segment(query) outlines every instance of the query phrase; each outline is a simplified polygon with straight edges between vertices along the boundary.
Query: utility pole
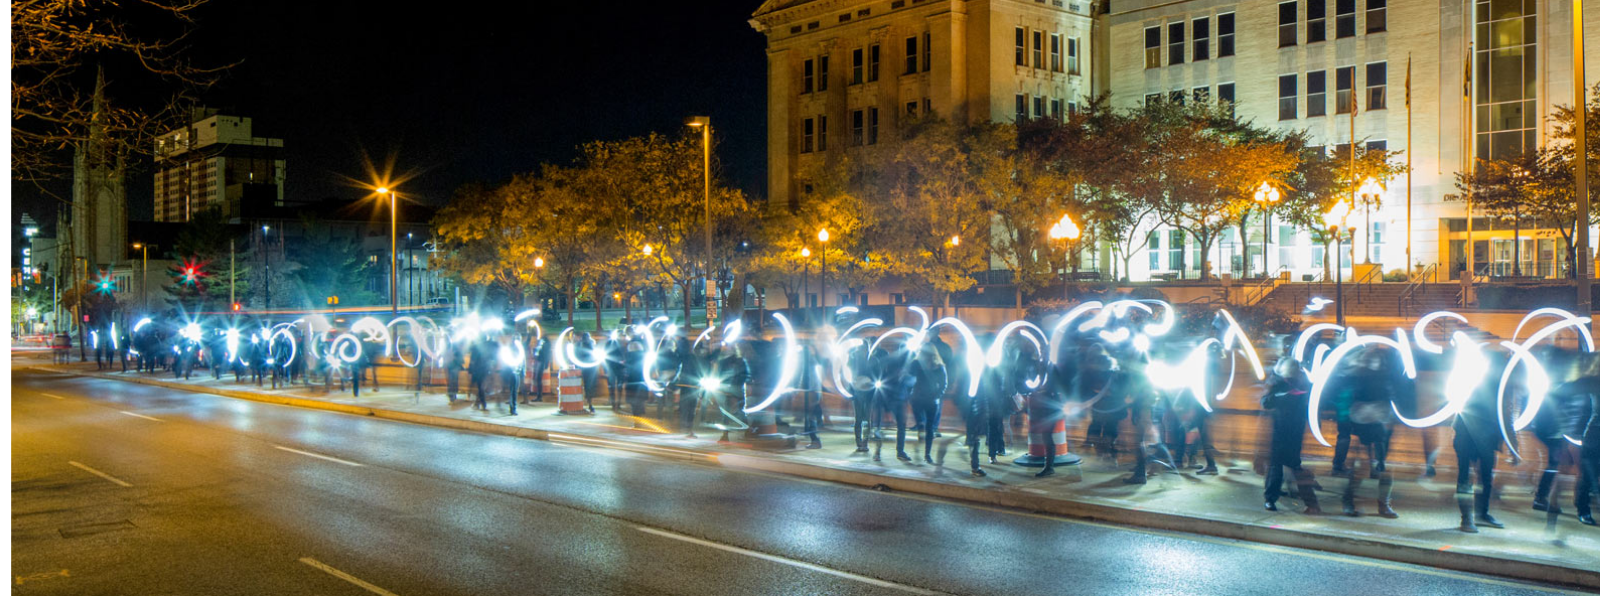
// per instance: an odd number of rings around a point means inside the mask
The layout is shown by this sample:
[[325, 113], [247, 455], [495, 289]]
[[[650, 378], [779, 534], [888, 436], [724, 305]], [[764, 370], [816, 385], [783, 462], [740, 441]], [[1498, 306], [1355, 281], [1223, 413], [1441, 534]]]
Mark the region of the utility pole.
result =
[[1586, 123], [1588, 112], [1586, 98], [1587, 92], [1584, 65], [1583, 11], [1582, 0], [1573, 0], [1573, 71], [1575, 122], [1574, 130], [1575, 172], [1577, 203], [1577, 270], [1576, 283], [1578, 312], [1580, 316], [1588, 316], [1592, 313], [1590, 292], [1591, 278], [1589, 264], [1591, 255], [1589, 233], [1590, 210], [1587, 177], [1588, 162], [1587, 158]]

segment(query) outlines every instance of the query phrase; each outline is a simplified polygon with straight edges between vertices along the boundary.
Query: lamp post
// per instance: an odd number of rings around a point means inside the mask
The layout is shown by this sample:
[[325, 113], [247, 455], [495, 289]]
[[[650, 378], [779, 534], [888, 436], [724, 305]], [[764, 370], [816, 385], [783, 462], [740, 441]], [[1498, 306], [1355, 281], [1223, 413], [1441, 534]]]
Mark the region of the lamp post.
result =
[[[1271, 271], [1268, 257], [1269, 251], [1268, 245], [1271, 233], [1271, 226], [1270, 219], [1273, 207], [1281, 198], [1280, 192], [1268, 182], [1264, 182], [1254, 193], [1254, 200], [1262, 206], [1263, 216], [1263, 228], [1262, 251], [1263, 262], [1262, 271], [1264, 277], [1270, 276]], [[1248, 258], [1245, 264], [1248, 268]]]
[[264, 310], [270, 311], [270, 301], [271, 297], [270, 290], [271, 275], [270, 266], [270, 249], [268, 249], [270, 226], [263, 224], [262, 229], [263, 234], [262, 251], [265, 265], [264, 290]]
[[144, 243], [134, 243], [133, 248], [141, 250], [141, 258], [142, 268], [140, 289], [141, 299], [141, 310], [148, 310], [148, 296], [147, 292], [148, 270], [147, 250], [149, 246]]
[[818, 233], [817, 238], [820, 244], [819, 248], [821, 251], [821, 269], [819, 273], [819, 283], [820, 305], [825, 311], [827, 294], [826, 277], [827, 270], [826, 265], [826, 254], [827, 250], [826, 245], [830, 238], [830, 234], [826, 228], [821, 228]]
[[1070, 298], [1070, 282], [1068, 278], [1070, 267], [1072, 248], [1081, 234], [1081, 228], [1071, 219], [1070, 214], [1064, 214], [1060, 220], [1050, 228], [1049, 235], [1051, 239], [1066, 240], [1067, 245], [1064, 254], [1063, 271], [1064, 284], [1063, 299]]
[[809, 259], [811, 252], [808, 247], [803, 247], [800, 252], [802, 259], [802, 308], [809, 308], [809, 281], [808, 277], [809, 271]]
[[1341, 202], [1336, 204], [1324, 216], [1324, 221], [1334, 240], [1335, 246], [1335, 265], [1334, 269], [1336, 282], [1336, 323], [1342, 327], [1345, 323], [1344, 306], [1342, 296], [1342, 251], [1341, 234], [1345, 228], [1345, 224], [1351, 208], [1349, 204]]
[[398, 315], [397, 287], [397, 275], [398, 269], [396, 244], [397, 246], [397, 202], [398, 192], [386, 187], [378, 187], [377, 194], [389, 197], [391, 216], [390, 238], [391, 242], [390, 259], [391, 270], [389, 278], [391, 309], [392, 315]]
[[[1359, 190], [1365, 211], [1366, 218], [1365, 245], [1365, 256], [1363, 261], [1367, 264], [1371, 264], [1371, 239], [1372, 235], [1371, 218], [1371, 206], [1381, 195], [1383, 188], [1373, 179], [1369, 177], [1364, 181]], [[1352, 234], [1351, 241], [1355, 239]]]
[[[703, 158], [704, 210], [705, 217], [704, 226], [704, 243], [703, 270], [705, 282], [705, 303], [707, 327], [711, 326], [713, 321], [712, 306], [712, 297], [714, 293], [711, 276], [709, 271], [711, 255], [711, 213], [709, 205], [709, 140], [711, 129], [708, 116], [695, 116], [687, 119], [686, 124], [691, 127], [700, 129], [702, 133]], [[689, 321], [685, 321], [685, 326], [689, 325]]]

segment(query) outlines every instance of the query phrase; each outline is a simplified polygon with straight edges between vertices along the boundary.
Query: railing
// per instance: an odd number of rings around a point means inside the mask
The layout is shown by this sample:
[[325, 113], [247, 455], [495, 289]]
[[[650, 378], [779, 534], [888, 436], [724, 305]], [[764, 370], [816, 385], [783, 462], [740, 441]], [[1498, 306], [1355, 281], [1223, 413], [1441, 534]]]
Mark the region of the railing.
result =
[[1358, 278], [1354, 278], [1350, 281], [1353, 285], [1351, 289], [1356, 295], [1356, 302], [1364, 303], [1371, 293], [1374, 284], [1382, 281], [1382, 273], [1381, 268], [1373, 267], [1364, 275]]
[[1417, 291], [1435, 274], [1438, 264], [1431, 264], [1409, 277], [1407, 286], [1398, 297], [1397, 312], [1403, 316], [1407, 316], [1415, 305]]
[[1244, 305], [1252, 305], [1257, 304], [1273, 291], [1277, 287], [1277, 283], [1281, 278], [1281, 272], [1289, 270], [1287, 267], [1280, 266], [1279, 268], [1260, 281], [1246, 288], [1242, 296]]

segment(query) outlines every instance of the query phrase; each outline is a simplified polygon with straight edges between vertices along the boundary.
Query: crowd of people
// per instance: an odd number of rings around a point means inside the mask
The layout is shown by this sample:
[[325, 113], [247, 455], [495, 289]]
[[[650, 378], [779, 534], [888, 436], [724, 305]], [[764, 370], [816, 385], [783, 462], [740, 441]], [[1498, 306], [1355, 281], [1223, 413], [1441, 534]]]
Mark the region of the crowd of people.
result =
[[[939, 465], [934, 449], [947, 399], [964, 420], [965, 462], [974, 476], [986, 476], [984, 466], [1027, 445], [1013, 444], [1013, 430], [1025, 425], [1028, 441], [1043, 447], [1041, 477], [1054, 475], [1063, 424], [1082, 427], [1090, 454], [1117, 463], [1119, 449], [1133, 450], [1127, 484], [1145, 484], [1152, 471], [1185, 469], [1203, 477], [1220, 472], [1211, 434], [1214, 401], [1232, 381], [1232, 355], [1224, 342], [1107, 341], [1104, 334], [1070, 332], [1055, 342], [1022, 341], [1017, 333], [975, 359], [968, 342], [936, 327], [920, 334], [863, 335], [842, 343], [822, 332], [798, 340], [798, 359], [786, 358], [783, 340], [771, 333], [680, 335], [625, 323], [606, 335], [569, 331], [566, 346], [532, 326], [454, 336], [428, 359], [415, 347], [414, 386], [420, 388], [442, 373], [449, 402], [456, 402], [464, 373], [474, 408], [488, 411], [493, 397], [514, 416], [518, 405], [539, 402], [556, 390], [547, 373], [565, 367], [579, 370], [585, 410], [593, 414], [597, 397], [638, 425], [693, 436], [704, 428], [755, 438], [806, 440], [805, 449], [822, 447], [820, 431], [832, 424], [824, 398], [850, 402], [855, 452], [880, 461], [884, 443], [892, 439], [897, 459]], [[1317, 479], [1301, 457], [1309, 427], [1321, 417], [1336, 428], [1331, 475], [1343, 479], [1342, 514], [1357, 517], [1365, 480], [1376, 480], [1376, 513], [1398, 518], [1392, 499], [1391, 440], [1402, 418], [1438, 410], [1432, 388], [1421, 393], [1400, 352], [1387, 344], [1365, 344], [1332, 364], [1317, 361], [1346, 338], [1323, 331], [1297, 356], [1289, 336], [1259, 387], [1261, 411], [1269, 420], [1256, 470], [1265, 476], [1263, 507], [1276, 512], [1284, 496], [1300, 500], [1305, 514], [1321, 514]], [[271, 329], [244, 332], [180, 323], [140, 325], [119, 335], [110, 328], [95, 334], [97, 367], [169, 372], [184, 379], [203, 366], [216, 378], [231, 370], [237, 381], [318, 384], [359, 395], [364, 382], [377, 391], [376, 365], [406, 348], [375, 337], [327, 329], [316, 342], [323, 357], [295, 357], [291, 342], [274, 341]], [[1462, 531], [1504, 527], [1489, 511], [1496, 463], [1509, 438], [1514, 454], [1518, 434], [1502, 432], [1508, 413], [1497, 381], [1511, 363], [1510, 353], [1450, 347], [1434, 360], [1468, 364], [1444, 375], [1443, 399], [1453, 404], [1448, 420], [1458, 472], [1457, 495]], [[1591, 508], [1600, 459], [1600, 354], [1547, 348], [1539, 357], [1554, 382], [1531, 427], [1547, 461], [1533, 506], [1553, 516], [1560, 511], [1558, 472], [1564, 465], [1579, 470], [1572, 500], [1582, 524], [1594, 525]], [[1207, 351], [1203, 386], [1151, 382], [1151, 363], [1179, 360], [1197, 348]], [[1434, 475], [1437, 448], [1424, 428], [1425, 474]], [[1527, 399], [1526, 374], [1508, 375], [1510, 395]], [[1326, 364], [1314, 413], [1312, 371]], [[1134, 310], [1121, 323], [1133, 329], [1143, 324]], [[977, 346], [992, 346], [996, 335], [973, 338]], [[914, 433], [915, 458], [907, 450], [908, 430]]]

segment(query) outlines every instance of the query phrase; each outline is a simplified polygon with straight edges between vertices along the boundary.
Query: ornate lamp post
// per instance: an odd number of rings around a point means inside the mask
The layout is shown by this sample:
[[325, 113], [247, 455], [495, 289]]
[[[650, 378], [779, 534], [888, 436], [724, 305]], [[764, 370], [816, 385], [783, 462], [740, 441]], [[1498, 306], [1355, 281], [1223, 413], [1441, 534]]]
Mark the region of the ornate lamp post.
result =
[[[1334, 269], [1336, 281], [1336, 321], [1338, 325], [1344, 326], [1345, 322], [1342, 294], [1342, 251], [1341, 234], [1346, 230], [1346, 221], [1351, 210], [1350, 204], [1341, 202], [1336, 204], [1324, 216], [1324, 221], [1334, 240], [1335, 246], [1336, 260]], [[1354, 229], [1350, 229], [1352, 241]]]
[[[1271, 271], [1268, 257], [1269, 251], [1268, 245], [1271, 233], [1271, 226], [1270, 219], [1273, 207], [1281, 198], [1280, 192], [1268, 182], [1263, 182], [1260, 188], [1255, 191], [1254, 196], [1255, 202], [1261, 205], [1264, 217], [1262, 247], [1263, 264], [1262, 271], [1264, 277], [1270, 275]], [[1248, 267], [1248, 259], [1246, 259], [1246, 267]]]
[[1070, 298], [1070, 279], [1066, 279], [1069, 274], [1072, 253], [1072, 249], [1081, 235], [1081, 228], [1071, 219], [1070, 214], [1063, 214], [1062, 218], [1049, 230], [1050, 239], [1065, 240], [1067, 245], [1064, 255], [1064, 267], [1063, 271], [1064, 283], [1064, 298]]

